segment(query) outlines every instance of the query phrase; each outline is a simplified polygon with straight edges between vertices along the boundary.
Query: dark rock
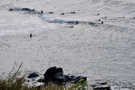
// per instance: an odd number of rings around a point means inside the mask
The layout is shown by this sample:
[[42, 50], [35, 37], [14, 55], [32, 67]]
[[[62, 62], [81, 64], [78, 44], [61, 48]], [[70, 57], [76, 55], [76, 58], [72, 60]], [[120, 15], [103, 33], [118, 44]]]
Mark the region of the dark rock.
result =
[[39, 14], [39, 15], [44, 13], [41, 9], [41, 11], [34, 10], [36, 9], [24, 8], [10, 8], [9, 11], [20, 11], [25, 12], [31, 14]]
[[87, 77], [80, 76], [68, 75], [64, 75], [64, 77], [65, 81], [64, 79], [65, 83], [67, 82], [71, 82], [75, 84], [76, 83], [80, 80], [83, 79], [81, 80], [87, 81]]
[[63, 69], [62, 68], [58, 68], [55, 66], [50, 68], [45, 72], [44, 76], [45, 82], [45, 83], [52, 82], [62, 83], [64, 80], [63, 73]]
[[59, 85], [66, 85], [64, 86], [69, 85], [73, 85], [77, 84], [75, 85], [80, 85], [80, 87], [86, 86], [85, 85], [87, 82], [87, 77], [80, 76], [68, 75], [64, 75], [63, 70], [62, 68], [54, 66], [55, 67], [50, 67], [50, 68], [46, 70], [45, 74], [41, 75], [43, 74], [39, 74], [35, 72], [34, 72], [30, 74], [25, 78], [27, 80], [25, 80], [28, 85], [36, 87], [39, 87], [43, 85], [47, 85], [47, 84], [51, 83]]
[[93, 88], [93, 90], [111, 90], [111, 89], [110, 85], [106, 82], [98, 82], [95, 84], [90, 86], [94, 87]]
[[69, 26], [69, 28], [74, 28], [73, 24], [72, 26]]
[[23, 11], [34, 12], [35, 10], [34, 9], [26, 8], [10, 8], [9, 11]]
[[103, 20], [102, 22], [101, 20], [101, 24], [104, 24]]
[[94, 87], [93, 90], [111, 90], [111, 87], [109, 86], [96, 86], [98, 87]]
[[24, 11], [28, 11], [31, 12], [32, 11], [36, 11], [33, 9], [27, 8], [23, 8], [20, 10]]
[[11, 9], [10, 7], [9, 11], [13, 11], [12, 7]]
[[97, 16], [101, 15], [99, 14], [101, 13], [97, 13]]
[[101, 82], [97, 84], [103, 85], [107, 85], [107, 82]]
[[96, 23], [94, 22], [88, 22], [89, 25], [96, 25]]
[[65, 13], [61, 13], [61, 15], [65, 15]]
[[54, 14], [54, 12], [50, 11], [51, 12], [47, 12], [50, 14]]
[[67, 24], [79, 24], [79, 21], [67, 21]]
[[39, 13], [43, 14], [45, 12], [41, 10], [41, 12]]
[[101, 21], [101, 19], [98, 19], [98, 21]]
[[69, 13], [71, 14], [75, 14], [77, 12], [73, 11], [71, 12]]
[[76, 83], [80, 80], [82, 80], [87, 81], [87, 77], [80, 76], [68, 75], [64, 75], [63, 73], [63, 69], [62, 68], [58, 68], [55, 66], [50, 68], [45, 72], [44, 77], [44, 81], [45, 83], [52, 82], [57, 84], [61, 84], [72, 83], [70, 82], [75, 83]]
[[35, 78], [39, 76], [36, 72], [32, 72], [34, 73], [29, 74], [28, 78]]
[[102, 24], [104, 24], [103, 20], [99, 19], [97, 20]]

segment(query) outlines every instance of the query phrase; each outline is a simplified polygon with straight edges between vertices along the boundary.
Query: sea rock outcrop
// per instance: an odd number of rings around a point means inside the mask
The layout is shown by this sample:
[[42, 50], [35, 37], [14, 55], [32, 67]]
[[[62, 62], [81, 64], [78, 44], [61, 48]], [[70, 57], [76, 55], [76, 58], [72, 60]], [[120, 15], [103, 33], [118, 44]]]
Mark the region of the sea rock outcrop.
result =
[[87, 77], [81, 76], [68, 75], [64, 75], [63, 69], [55, 66], [54, 67], [50, 67], [45, 73], [44, 75], [44, 79], [45, 83], [52, 82], [58, 84], [65, 84], [71, 82], [69, 83], [73, 82], [71, 83], [76, 83], [80, 80], [83, 79], [81, 80], [87, 81]]
[[[64, 75], [63, 69], [59, 67], [53, 66], [55, 67], [49, 67], [51, 68], [47, 69], [43, 76], [44, 77], [40, 76], [42, 77], [41, 79], [39, 74], [34, 72], [29, 74], [27, 77], [29, 79], [33, 79], [29, 81], [36, 80], [38, 80], [33, 82], [40, 82], [46, 84], [51, 83], [49, 82], [56, 84], [60, 84], [64, 85], [68, 83], [75, 84], [81, 80], [82, 81], [86, 81], [87, 83], [87, 77], [82, 76], [68, 75]], [[37, 78], [39, 79], [36, 79]]]
[[[92, 89], [93, 90], [111, 90], [111, 87], [107, 82], [99, 81], [98, 82], [88, 86], [85, 86], [87, 82], [87, 77], [83, 76], [67, 75], [64, 74], [63, 68], [54, 66], [49, 68], [48, 68], [44, 74], [40, 74], [35, 72], [29, 74], [27, 77], [29, 80], [31, 86], [34, 87], [32, 86], [37, 87], [39, 87], [43, 85], [47, 85], [49, 83], [53, 83], [59, 85], [76, 85], [80, 88], [82, 88], [91, 87]], [[85, 88], [84, 90], [86, 90]]]

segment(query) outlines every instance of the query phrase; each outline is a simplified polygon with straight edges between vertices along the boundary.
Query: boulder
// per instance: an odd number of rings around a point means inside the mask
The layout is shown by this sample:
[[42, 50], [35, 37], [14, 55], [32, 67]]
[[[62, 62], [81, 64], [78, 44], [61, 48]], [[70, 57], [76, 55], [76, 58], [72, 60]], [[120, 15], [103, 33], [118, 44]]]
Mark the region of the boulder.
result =
[[50, 67], [49, 70], [48, 68], [44, 75], [44, 79], [45, 83], [52, 82], [56, 83], [60, 83], [64, 82], [64, 80], [63, 69], [61, 68], [57, 68], [55, 65], [54, 67]]
[[81, 76], [68, 75], [64, 75], [63, 70], [64, 69], [55, 66], [54, 67], [50, 67], [45, 73], [44, 75], [44, 79], [45, 83], [52, 82], [53, 83], [60, 84], [73, 83], [75, 84], [76, 83], [81, 80], [87, 81], [87, 77]]
[[34, 72], [28, 75], [26, 79], [30, 81], [26, 83], [29, 83], [31, 86], [31, 82], [33, 86], [34, 85], [37, 83], [38, 86], [40, 82], [42, 84], [43, 84], [47, 85], [45, 84], [52, 83], [60, 85], [70, 85], [74, 84], [79, 85], [84, 82], [85, 84], [85, 80], [87, 83], [87, 77], [82, 76], [68, 75], [64, 75], [63, 69], [60, 67], [59, 67], [53, 66], [55, 67], [51, 67], [48, 69], [46, 71], [43, 75], [41, 74], [37, 74], [39, 73]]
[[35, 78], [39, 76], [40, 75], [35, 72], [34, 72], [30, 74], [29, 73], [28, 78]]

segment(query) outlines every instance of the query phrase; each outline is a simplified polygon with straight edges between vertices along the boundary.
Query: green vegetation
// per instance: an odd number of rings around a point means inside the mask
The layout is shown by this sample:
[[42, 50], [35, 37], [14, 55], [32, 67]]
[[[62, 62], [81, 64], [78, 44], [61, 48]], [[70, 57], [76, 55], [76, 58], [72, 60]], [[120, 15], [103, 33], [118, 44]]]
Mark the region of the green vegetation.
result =
[[86, 88], [80, 87], [77, 85], [79, 84], [70, 86], [58, 85], [54, 84], [50, 83], [50, 84], [38, 87], [29, 87], [23, 86], [24, 80], [24, 78], [19, 78], [17, 79], [16, 80], [16, 81], [2, 80], [0, 80], [0, 90], [89, 90]]
[[38, 87], [28, 87], [23, 85], [25, 81], [24, 76], [19, 78], [16, 77], [18, 76], [20, 72], [19, 73], [21, 66], [22, 68], [22, 63], [17, 70], [13, 75], [8, 77], [6, 80], [0, 79], [0, 90], [88, 90], [87, 86], [88, 86], [87, 82], [83, 80], [83, 79], [78, 82], [76, 83], [78, 84], [69, 85], [71, 86], [58, 85], [50, 83], [50, 84]]

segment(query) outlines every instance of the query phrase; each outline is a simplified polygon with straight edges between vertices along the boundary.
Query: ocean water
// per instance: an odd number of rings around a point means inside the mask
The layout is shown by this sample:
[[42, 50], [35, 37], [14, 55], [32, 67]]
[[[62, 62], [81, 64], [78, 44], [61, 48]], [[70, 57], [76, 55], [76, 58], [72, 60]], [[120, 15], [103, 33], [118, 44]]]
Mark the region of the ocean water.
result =
[[[127, 81], [135, 83], [135, 66], [134, 68], [135, 62], [135, 27], [135, 1], [133, 0], [71, 0], [66, 1], [60, 0], [48, 0], [44, 1], [40, 0], [2, 0], [0, 3], [0, 49], [0, 73], [7, 72], [11, 70], [14, 65], [14, 62], [23, 63], [23, 72], [32, 71], [36, 71], [44, 73], [46, 69], [52, 66], [58, 66], [64, 68], [64, 73], [68, 74], [81, 75], [87, 76], [89, 81], [96, 80], [106, 80]], [[58, 18], [61, 20], [70, 20], [91, 21], [96, 23], [99, 19], [103, 21], [103, 24], [93, 25], [84, 24], [72, 25], [57, 23], [48, 23], [45, 19], [41, 18], [37, 15], [33, 15], [23, 12], [8, 12], [8, 8], [23, 7], [33, 8], [37, 10], [49, 11], [53, 11], [55, 14], [45, 14], [45, 16], [49, 17], [49, 21], [51, 18]], [[33, 38], [29, 38], [29, 33], [33, 33]], [[71, 11], [75, 11], [75, 14], [70, 14]], [[64, 12], [65, 16], [59, 15]], [[69, 27], [73, 26], [73, 28]]]

